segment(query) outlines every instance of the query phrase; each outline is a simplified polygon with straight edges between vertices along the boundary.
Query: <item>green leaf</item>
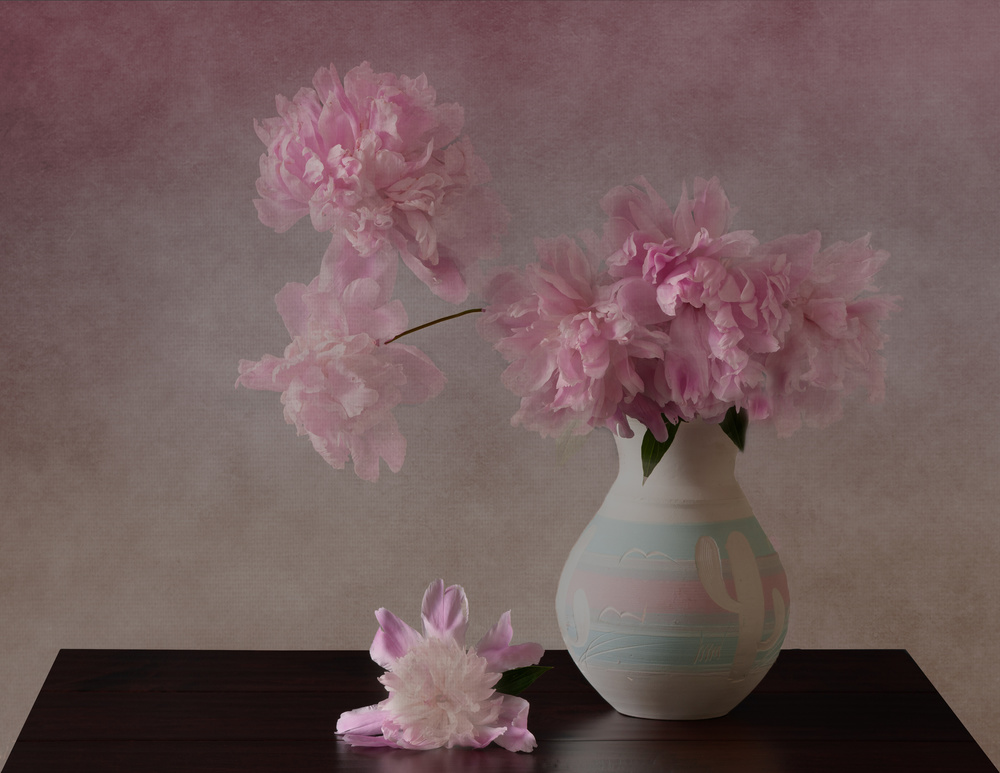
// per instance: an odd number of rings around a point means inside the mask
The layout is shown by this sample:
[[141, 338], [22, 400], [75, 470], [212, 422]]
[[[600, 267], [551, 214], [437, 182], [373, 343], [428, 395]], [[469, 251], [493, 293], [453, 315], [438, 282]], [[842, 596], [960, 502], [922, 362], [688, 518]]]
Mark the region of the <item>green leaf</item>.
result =
[[500, 679], [494, 687], [495, 691], [503, 694], [515, 696], [519, 694], [543, 674], [553, 667], [534, 665], [513, 669], [503, 672]]
[[680, 420], [675, 424], [671, 423], [663, 416], [668, 433], [667, 439], [662, 442], [656, 440], [651, 431], [647, 429], [642, 442], [641, 453], [644, 479], [649, 477], [652, 472], [672, 443], [680, 424]]
[[741, 453], [745, 449], [746, 435], [749, 422], [749, 417], [747, 411], [743, 409], [738, 410], [732, 405], [727, 412], [720, 426], [725, 433], [734, 443]]

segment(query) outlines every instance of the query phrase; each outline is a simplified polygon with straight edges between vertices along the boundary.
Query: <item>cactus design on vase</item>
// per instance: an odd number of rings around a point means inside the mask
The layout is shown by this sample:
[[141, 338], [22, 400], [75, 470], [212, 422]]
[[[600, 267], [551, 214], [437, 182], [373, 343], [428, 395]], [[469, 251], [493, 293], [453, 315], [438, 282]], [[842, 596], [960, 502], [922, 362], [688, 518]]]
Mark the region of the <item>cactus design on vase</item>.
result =
[[619, 474], [602, 505], [573, 548], [562, 573], [557, 594], [557, 612], [564, 642], [584, 676], [615, 709], [627, 715], [659, 719], [690, 719], [722, 716], [753, 690], [776, 659], [787, 629], [789, 597], [785, 572], [735, 478], [736, 447], [715, 424], [684, 423], [669, 450], [648, 479], [643, 479], [638, 446], [641, 438], [617, 439], [620, 463]]
[[747, 537], [741, 532], [733, 531], [726, 541], [736, 598], [731, 597], [726, 587], [723, 567], [718, 544], [709, 536], [701, 536], [695, 546], [695, 562], [700, 581], [712, 600], [723, 609], [739, 615], [739, 635], [729, 679], [735, 682], [745, 680], [758, 653], [770, 651], [783, 635], [787, 625], [787, 615], [784, 599], [777, 587], [771, 589], [774, 621], [770, 635], [762, 641], [766, 612], [763, 586], [755, 555]]

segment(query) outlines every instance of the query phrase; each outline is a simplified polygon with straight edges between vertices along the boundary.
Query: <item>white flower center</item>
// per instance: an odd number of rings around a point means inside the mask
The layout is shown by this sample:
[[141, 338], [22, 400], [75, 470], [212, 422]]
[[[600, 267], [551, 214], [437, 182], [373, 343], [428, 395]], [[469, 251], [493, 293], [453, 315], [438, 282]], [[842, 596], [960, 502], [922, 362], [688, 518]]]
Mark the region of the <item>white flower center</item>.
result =
[[477, 733], [496, 726], [501, 698], [496, 696], [493, 687], [501, 675], [487, 670], [487, 661], [472, 651], [467, 651], [451, 639], [428, 638], [415, 645], [395, 663], [393, 670], [380, 677], [390, 695], [383, 705], [390, 713], [400, 739], [408, 745], [429, 748], [473, 745]]

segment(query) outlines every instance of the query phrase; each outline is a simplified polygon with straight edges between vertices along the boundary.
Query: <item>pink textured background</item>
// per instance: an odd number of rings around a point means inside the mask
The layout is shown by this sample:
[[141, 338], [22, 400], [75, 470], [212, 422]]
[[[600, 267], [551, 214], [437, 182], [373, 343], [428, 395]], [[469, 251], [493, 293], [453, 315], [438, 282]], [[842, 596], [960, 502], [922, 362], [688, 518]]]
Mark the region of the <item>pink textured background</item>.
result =
[[[893, 253], [880, 284], [905, 298], [904, 311], [890, 322], [888, 399], [884, 407], [855, 403], [839, 425], [778, 442], [766, 428], [755, 430], [737, 471], [760, 519], [782, 553], [793, 597], [787, 647], [903, 647], [910, 651], [995, 762], [1000, 761], [1000, 633], [998, 515], [1000, 336], [998, 234], [1000, 7], [996, 2], [642, 3], [6, 3], [0, 4], [0, 756], [6, 755], [59, 647], [364, 648], [376, 629], [372, 611], [383, 604], [415, 623], [422, 589], [439, 575], [468, 589], [475, 633], [512, 607], [516, 636], [560, 648], [553, 603], [560, 565], [616, 473], [613, 441], [599, 432], [568, 454], [507, 422], [517, 402], [499, 384], [500, 363], [463, 319], [419, 342], [451, 379], [436, 402], [400, 417], [411, 446], [404, 470], [374, 486], [330, 469], [283, 421], [277, 395], [233, 390], [237, 360], [280, 352], [287, 340], [271, 298], [285, 282], [313, 277], [326, 241], [305, 223], [280, 236], [259, 225], [251, 202], [260, 148], [251, 120], [272, 115], [274, 93], [291, 95], [331, 61], [342, 73], [367, 58], [376, 70], [428, 75], [441, 100], [462, 103], [468, 131], [514, 217], [506, 242], [506, 261], [530, 261], [532, 239], [600, 225], [597, 201], [611, 187], [644, 173], [669, 201], [693, 176], [720, 176], [744, 226], [763, 239], [819, 228], [830, 242], [872, 232], [874, 245]], [[403, 286], [413, 321], [449, 310], [417, 287]]]

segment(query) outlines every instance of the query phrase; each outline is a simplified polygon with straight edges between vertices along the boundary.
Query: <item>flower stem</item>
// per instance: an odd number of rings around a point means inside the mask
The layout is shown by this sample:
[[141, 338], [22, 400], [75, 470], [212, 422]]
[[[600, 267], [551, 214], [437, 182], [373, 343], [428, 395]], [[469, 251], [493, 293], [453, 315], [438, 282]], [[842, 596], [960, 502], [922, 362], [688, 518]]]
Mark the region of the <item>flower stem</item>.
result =
[[443, 322], [473, 313], [480, 313], [486, 310], [482, 308], [475, 308], [462, 311], [419, 325], [404, 331], [398, 335], [383, 342], [387, 344], [397, 340], [409, 334], [437, 324]]

